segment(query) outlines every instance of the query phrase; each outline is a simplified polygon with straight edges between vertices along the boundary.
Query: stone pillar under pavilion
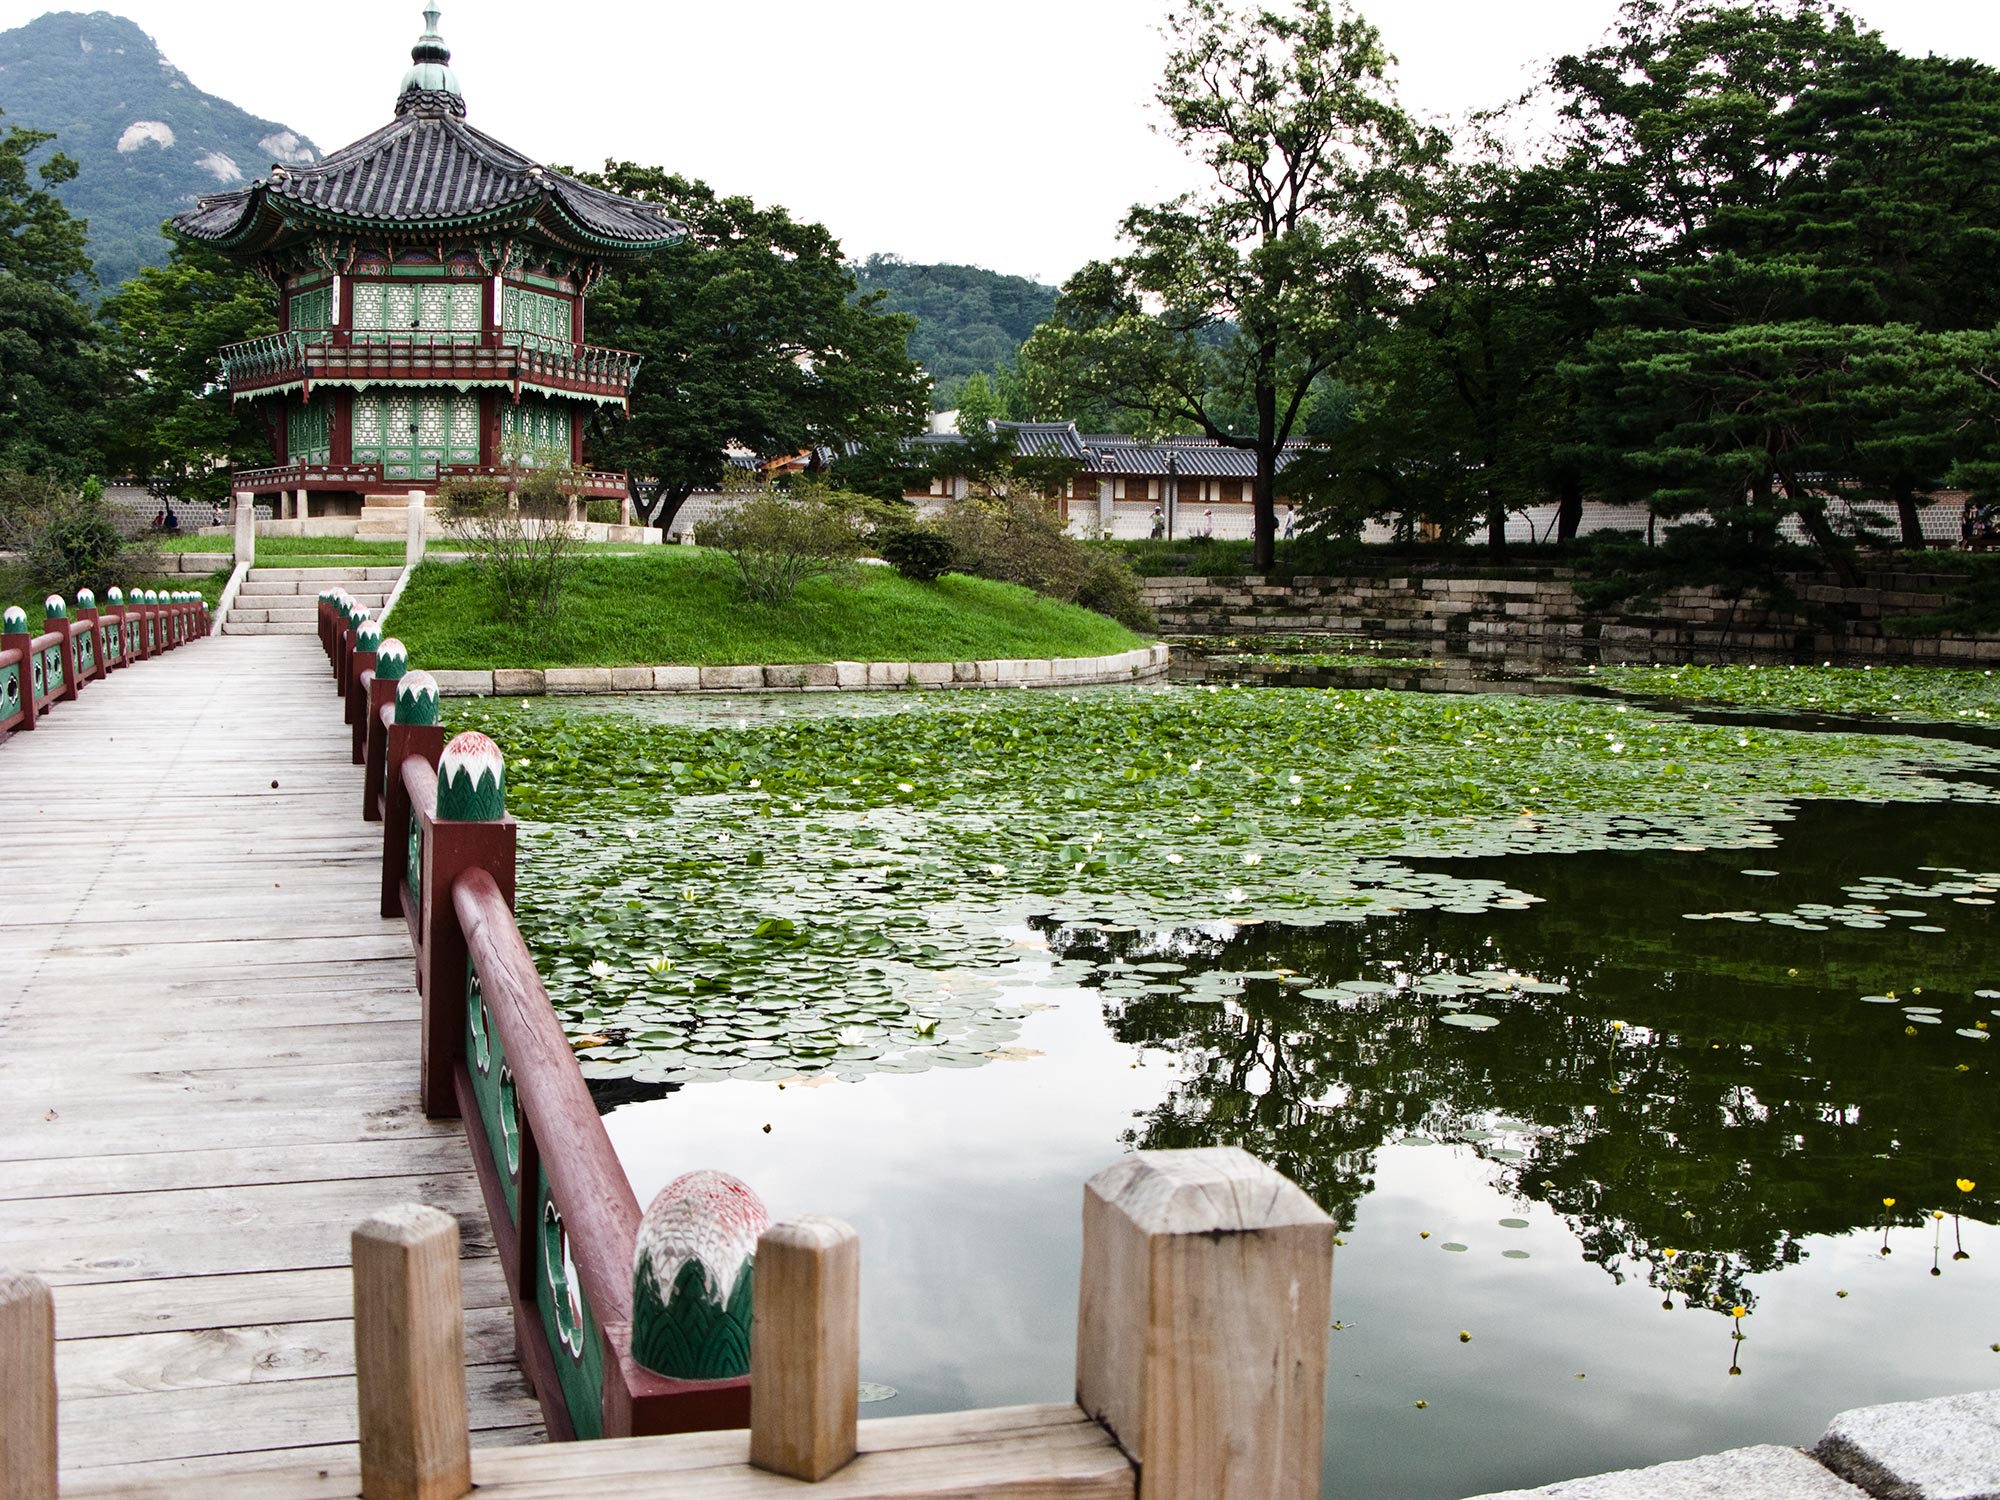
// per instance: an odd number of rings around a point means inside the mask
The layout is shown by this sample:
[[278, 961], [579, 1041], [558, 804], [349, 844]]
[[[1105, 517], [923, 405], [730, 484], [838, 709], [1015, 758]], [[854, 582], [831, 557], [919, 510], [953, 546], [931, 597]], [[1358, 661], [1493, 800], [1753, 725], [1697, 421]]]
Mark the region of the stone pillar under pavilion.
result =
[[430, 495], [444, 478], [507, 475], [515, 466], [564, 461], [574, 467], [580, 497], [625, 499], [625, 476], [588, 468], [586, 422], [595, 407], [627, 403], [639, 357], [585, 342], [585, 297], [607, 267], [639, 260], [680, 239], [685, 229], [660, 208], [599, 190], [535, 162], [466, 123], [466, 103], [431, 8], [389, 124], [315, 164], [273, 166], [268, 176], [234, 192], [204, 197], [171, 227], [267, 277], [280, 290], [280, 332], [221, 351], [233, 399], [251, 402], [271, 440], [276, 466], [233, 474], [235, 492], [269, 499], [273, 516], [365, 516], [371, 499], [395, 512], [380, 519], [400, 537], [411, 495]]

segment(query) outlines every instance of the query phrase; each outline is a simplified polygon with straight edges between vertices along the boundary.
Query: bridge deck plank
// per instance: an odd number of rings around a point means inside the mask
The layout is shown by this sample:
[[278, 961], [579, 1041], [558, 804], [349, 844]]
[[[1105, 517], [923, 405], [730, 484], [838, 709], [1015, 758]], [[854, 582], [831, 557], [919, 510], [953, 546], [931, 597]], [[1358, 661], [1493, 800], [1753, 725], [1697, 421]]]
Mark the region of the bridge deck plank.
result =
[[504, 1289], [458, 1124], [425, 1120], [416, 1102], [418, 1005], [405, 933], [374, 914], [381, 829], [359, 820], [359, 776], [315, 639], [228, 636], [122, 671], [0, 746], [0, 860], [14, 892], [0, 920], [0, 1263], [42, 1275], [55, 1286], [64, 1473], [71, 1482], [138, 1480], [268, 1463], [352, 1464], [355, 1423], [346, 1231], [375, 1208], [416, 1198], [457, 1214], [463, 1225], [472, 1424], [483, 1446], [539, 1440], [539, 1411], [512, 1363]]

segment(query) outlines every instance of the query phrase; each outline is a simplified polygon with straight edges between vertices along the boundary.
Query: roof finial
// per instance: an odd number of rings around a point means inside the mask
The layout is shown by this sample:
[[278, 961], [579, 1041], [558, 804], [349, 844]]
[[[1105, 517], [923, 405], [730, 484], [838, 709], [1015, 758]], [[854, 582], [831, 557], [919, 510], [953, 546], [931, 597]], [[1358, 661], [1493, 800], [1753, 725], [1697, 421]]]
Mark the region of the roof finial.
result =
[[434, 1], [425, 8], [426, 29], [412, 50], [412, 66], [405, 75], [397, 107], [398, 116], [419, 108], [463, 116], [465, 108], [459, 83], [450, 65], [451, 53], [438, 31], [440, 11]]

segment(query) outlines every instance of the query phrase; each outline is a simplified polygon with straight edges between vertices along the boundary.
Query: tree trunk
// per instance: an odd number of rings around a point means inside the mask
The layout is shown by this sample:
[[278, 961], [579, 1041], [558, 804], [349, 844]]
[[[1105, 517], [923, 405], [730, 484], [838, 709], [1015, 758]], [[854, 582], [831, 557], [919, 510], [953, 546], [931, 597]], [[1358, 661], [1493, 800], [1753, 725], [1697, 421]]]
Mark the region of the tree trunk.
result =
[[1843, 583], [1852, 586], [1860, 584], [1860, 576], [1849, 551], [1832, 529], [1826, 518], [1823, 508], [1816, 506], [1804, 506], [1797, 510], [1800, 521], [1815, 545]]
[[1898, 485], [1895, 490], [1895, 499], [1899, 520], [1902, 545], [1910, 550], [1921, 550], [1924, 545], [1921, 517], [1914, 496], [1907, 487]]
[[1275, 512], [1275, 456], [1267, 450], [1258, 453], [1258, 471], [1253, 488], [1253, 567], [1258, 574], [1269, 575], [1275, 567], [1276, 517]]
[[1507, 522], [1507, 512], [1502, 506], [1494, 505], [1489, 508], [1486, 515], [1487, 531], [1487, 546], [1489, 551], [1496, 555], [1504, 555], [1507, 548], [1506, 526]]
[[1574, 474], [1563, 474], [1558, 481], [1558, 506], [1557, 543], [1566, 545], [1576, 540], [1580, 527], [1583, 505], [1583, 490], [1580, 477]]

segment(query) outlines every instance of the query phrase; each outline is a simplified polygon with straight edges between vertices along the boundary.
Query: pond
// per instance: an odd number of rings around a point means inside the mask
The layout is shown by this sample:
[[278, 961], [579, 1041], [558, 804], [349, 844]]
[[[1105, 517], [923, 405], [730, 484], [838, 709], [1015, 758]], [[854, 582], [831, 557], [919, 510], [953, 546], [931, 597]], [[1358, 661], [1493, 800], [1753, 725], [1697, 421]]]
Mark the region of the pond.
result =
[[1068, 1398], [1072, 1384], [1081, 1182], [1127, 1148], [1241, 1144], [1299, 1181], [1337, 1220], [1326, 1495], [1455, 1497], [1758, 1442], [1810, 1443], [1836, 1409], [2000, 1385], [1994, 1029], [2000, 1028], [2000, 753], [1988, 740], [1802, 731], [1609, 699], [1184, 687], [1098, 693], [550, 702], [456, 710], [501, 740], [524, 833], [521, 917], [642, 1202], [678, 1172], [706, 1165], [742, 1175], [780, 1215], [825, 1211], [855, 1223], [864, 1241], [863, 1377], [892, 1392], [864, 1416]]

